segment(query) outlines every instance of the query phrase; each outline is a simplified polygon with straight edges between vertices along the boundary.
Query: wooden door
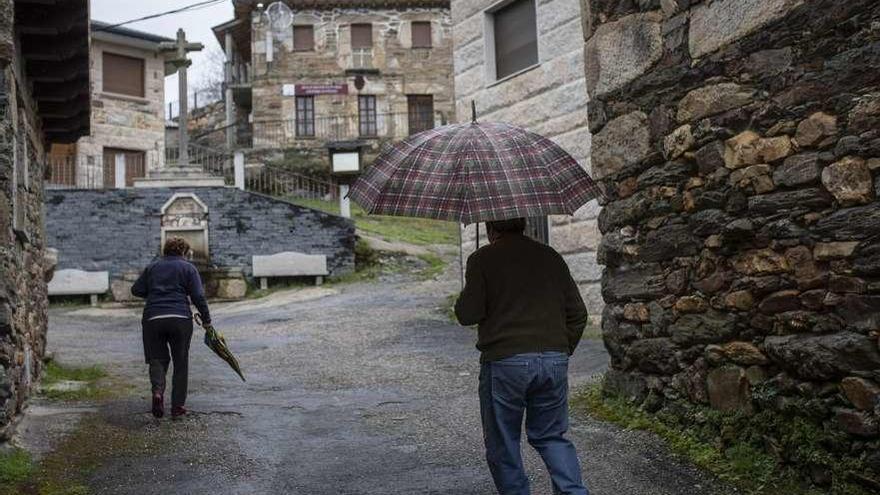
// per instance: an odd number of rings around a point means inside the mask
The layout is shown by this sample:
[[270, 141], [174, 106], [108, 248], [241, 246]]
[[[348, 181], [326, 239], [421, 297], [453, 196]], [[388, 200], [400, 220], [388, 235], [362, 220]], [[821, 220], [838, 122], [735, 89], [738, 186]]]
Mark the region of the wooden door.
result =
[[[104, 148], [103, 157], [103, 176], [105, 188], [115, 188], [132, 187], [135, 179], [145, 177], [145, 151], [128, 150], [115, 148]], [[117, 170], [117, 164], [125, 169], [123, 170]]]

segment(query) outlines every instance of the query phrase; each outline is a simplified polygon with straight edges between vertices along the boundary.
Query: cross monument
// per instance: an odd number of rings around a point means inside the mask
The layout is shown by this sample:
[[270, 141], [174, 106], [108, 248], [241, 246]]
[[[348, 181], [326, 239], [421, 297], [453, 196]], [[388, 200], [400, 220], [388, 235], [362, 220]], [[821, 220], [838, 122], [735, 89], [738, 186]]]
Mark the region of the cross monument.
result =
[[198, 164], [190, 164], [188, 153], [188, 107], [187, 98], [188, 94], [187, 69], [192, 63], [187, 57], [187, 53], [202, 50], [205, 46], [200, 43], [187, 42], [184, 30], [180, 28], [177, 33], [177, 40], [173, 42], [163, 42], [159, 44], [159, 50], [165, 55], [165, 64], [177, 70], [179, 77], [179, 154], [177, 166], [167, 166], [162, 170], [149, 174], [147, 178], [135, 179], [134, 187], [184, 187], [207, 186], [225, 186], [225, 179], [221, 177], [215, 177], [205, 173]]
[[189, 166], [188, 147], [188, 94], [187, 71], [192, 62], [187, 56], [187, 52], [199, 51], [203, 50], [204, 44], [187, 42], [184, 30], [182, 28], [177, 31], [177, 40], [173, 42], [162, 42], [159, 46], [160, 52], [172, 54], [166, 59], [166, 63], [177, 69], [179, 77], [179, 115], [178, 119], [179, 131], [179, 152], [178, 167], [184, 168]]

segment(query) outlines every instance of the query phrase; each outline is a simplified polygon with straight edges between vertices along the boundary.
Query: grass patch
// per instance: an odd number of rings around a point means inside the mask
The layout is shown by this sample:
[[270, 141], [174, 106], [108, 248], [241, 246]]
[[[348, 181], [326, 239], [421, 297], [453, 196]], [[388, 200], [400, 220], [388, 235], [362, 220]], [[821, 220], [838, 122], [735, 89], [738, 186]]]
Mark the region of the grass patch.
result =
[[[459, 240], [458, 224], [453, 222], [416, 218], [389, 216], [369, 215], [359, 206], [352, 202], [351, 209], [352, 217], [358, 229], [377, 236], [389, 241], [398, 241], [418, 245], [457, 244]], [[313, 199], [302, 199], [296, 198], [289, 201], [299, 205], [335, 214], [340, 214], [338, 201], [328, 201]]]
[[432, 254], [424, 254], [417, 257], [427, 265], [422, 271], [421, 269], [420, 278], [426, 280], [432, 279], [443, 273], [447, 265], [447, 263], [439, 256]]
[[[92, 493], [86, 485], [88, 479], [97, 469], [108, 461], [126, 457], [137, 463], [137, 457], [149, 455], [163, 448], [173, 447], [175, 441], [173, 428], [162, 428], [153, 432], [132, 430], [122, 426], [112, 425], [97, 416], [85, 417], [76, 430], [59, 444], [56, 450], [50, 453], [36, 465], [26, 453], [16, 453], [16, 466], [21, 466], [16, 477], [0, 478], [0, 495], [88, 495]], [[0, 471], [6, 459], [0, 456]]]
[[588, 322], [586, 326], [582, 335], [582, 340], [603, 340], [601, 326]]
[[13, 487], [25, 482], [32, 477], [36, 469], [29, 454], [25, 450], [14, 448], [7, 451], [0, 451], [0, 495], [4, 495], [17, 493], [12, 491]]
[[52, 400], [71, 401], [93, 401], [108, 398], [118, 391], [118, 384], [108, 383], [106, 373], [100, 366], [84, 367], [69, 367], [52, 360], [45, 364], [41, 393], [45, 397]]
[[[868, 495], [869, 491], [852, 482], [854, 473], [863, 473], [865, 468], [859, 460], [847, 457], [845, 453], [829, 451], [828, 446], [834, 443], [830, 433], [803, 417], [789, 417], [774, 411], [763, 411], [753, 415], [722, 413], [705, 407], [678, 403], [674, 409], [667, 408], [653, 415], [621, 398], [603, 395], [601, 384], [592, 384], [572, 397], [572, 409], [625, 428], [649, 431], [662, 438], [673, 452], [684, 457], [749, 495]], [[817, 466], [830, 475], [829, 486], [820, 488], [813, 486], [804, 470]]]

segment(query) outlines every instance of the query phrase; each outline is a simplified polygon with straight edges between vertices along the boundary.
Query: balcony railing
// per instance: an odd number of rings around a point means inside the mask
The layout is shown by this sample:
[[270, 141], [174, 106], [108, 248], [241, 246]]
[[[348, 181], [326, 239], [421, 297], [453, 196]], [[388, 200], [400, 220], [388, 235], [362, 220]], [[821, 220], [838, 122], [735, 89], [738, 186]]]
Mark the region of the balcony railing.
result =
[[313, 119], [303, 120], [285, 120], [259, 121], [249, 124], [250, 132], [238, 132], [239, 142], [240, 147], [268, 148], [308, 147], [314, 141], [322, 142], [377, 139], [400, 140], [413, 134], [445, 124], [445, 118], [441, 112], [426, 113], [383, 113], [368, 115], [317, 116]]

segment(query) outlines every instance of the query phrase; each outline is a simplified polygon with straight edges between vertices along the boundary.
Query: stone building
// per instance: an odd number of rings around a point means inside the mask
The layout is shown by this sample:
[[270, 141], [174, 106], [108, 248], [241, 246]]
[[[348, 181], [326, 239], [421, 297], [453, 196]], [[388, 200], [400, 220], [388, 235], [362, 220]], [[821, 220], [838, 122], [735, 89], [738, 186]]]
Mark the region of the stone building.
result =
[[[591, 136], [587, 124], [588, 95], [584, 71], [582, 16], [579, 0], [503, 0], [453, 0], [451, 4], [453, 24], [455, 91], [458, 120], [470, 119], [471, 101], [475, 101], [479, 120], [509, 122], [523, 127], [553, 139], [589, 170]], [[549, 237], [549, 243], [564, 255], [593, 317], [597, 320], [603, 306], [599, 288], [601, 269], [595, 260], [599, 237], [597, 226], [598, 205], [594, 200], [571, 217], [550, 218], [549, 226], [537, 221], [538, 237]], [[476, 246], [476, 226], [471, 226], [463, 231], [465, 253], [470, 253]]]
[[[611, 196], [598, 218], [603, 235], [598, 256], [605, 269], [601, 284], [604, 298], [603, 334], [613, 365], [606, 382], [609, 391], [627, 396], [651, 410], [681, 411], [680, 404], [703, 404], [722, 411], [801, 418], [825, 433], [831, 457], [850, 455], [862, 461], [865, 470], [852, 478], [876, 490], [880, 483], [880, 350], [880, 200], [880, 40], [880, 3], [874, 0], [746, 0], [618, 2], [584, 0], [585, 55], [590, 127], [593, 132], [592, 165]], [[819, 462], [808, 470], [816, 483], [830, 483], [829, 467]], [[792, 450], [793, 462], [809, 463]]]
[[149, 171], [162, 169], [165, 159], [164, 78], [171, 72], [159, 50], [159, 43], [175, 41], [168, 38], [123, 27], [117, 27], [98, 21], [91, 21], [91, 92], [92, 98], [91, 135], [82, 138], [73, 146], [57, 146], [53, 149], [49, 181], [53, 185], [72, 187], [98, 188], [131, 187], [135, 179], [145, 177]]
[[[46, 244], [42, 208], [46, 149], [53, 143], [72, 143], [89, 132], [89, 25], [87, 0], [72, 0], [59, 5], [49, 5], [35, 2], [0, 0], [0, 442], [7, 440], [16, 415], [22, 411], [29, 394], [40, 377], [47, 329], [47, 302], [46, 279], [51, 277], [54, 262]], [[63, 38], [64, 50], [58, 49]]]
[[452, 54], [451, 26], [448, 0], [287, 0], [294, 16], [292, 26], [279, 31], [270, 29], [268, 15], [253, 2], [234, 2], [236, 19], [214, 28], [217, 38], [226, 51], [228, 63], [227, 122], [245, 121], [253, 148], [299, 148], [327, 161], [327, 149], [343, 143], [346, 148], [358, 148], [367, 154], [375, 153], [384, 140], [403, 137], [448, 121], [453, 113]]

